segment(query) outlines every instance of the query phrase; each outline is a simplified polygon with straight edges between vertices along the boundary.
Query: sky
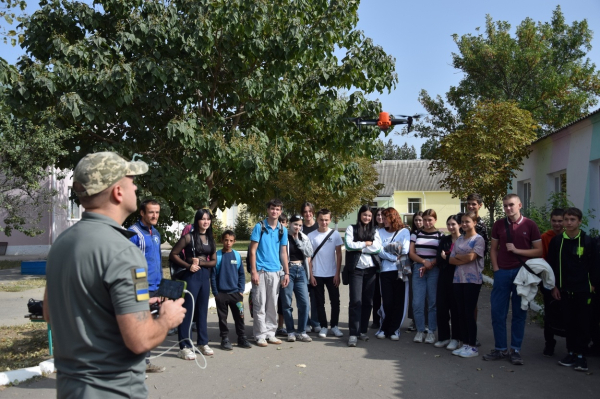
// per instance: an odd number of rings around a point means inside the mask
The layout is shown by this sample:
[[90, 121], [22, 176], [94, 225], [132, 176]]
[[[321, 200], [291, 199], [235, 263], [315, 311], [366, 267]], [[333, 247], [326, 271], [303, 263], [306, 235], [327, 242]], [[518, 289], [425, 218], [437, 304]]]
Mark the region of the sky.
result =
[[[549, 22], [556, 6], [560, 5], [567, 23], [587, 19], [590, 29], [595, 32], [591, 50], [587, 56], [600, 68], [600, 0], [571, 0], [567, 1], [545, 0], [464, 0], [457, 2], [442, 0], [401, 1], [397, 0], [362, 0], [359, 9], [359, 20], [357, 28], [396, 59], [396, 70], [399, 80], [395, 90], [390, 93], [373, 93], [370, 98], [380, 100], [384, 111], [394, 114], [406, 114], [425, 113], [418, 100], [419, 92], [424, 88], [431, 96], [444, 95], [450, 87], [458, 84], [463, 75], [451, 66], [451, 54], [458, 50], [451, 35], [477, 34], [475, 28], [485, 26], [486, 13], [496, 20], [508, 21], [514, 28], [528, 17], [535, 21]], [[393, 132], [388, 135], [398, 146], [407, 143], [415, 146], [418, 153], [424, 140], [408, 136], [401, 136]], [[19, 47], [14, 48], [0, 43], [0, 55], [13, 64], [24, 51]], [[36, 1], [30, 1], [28, 8], [29, 14], [38, 8]], [[382, 139], [387, 140], [383, 134]]]

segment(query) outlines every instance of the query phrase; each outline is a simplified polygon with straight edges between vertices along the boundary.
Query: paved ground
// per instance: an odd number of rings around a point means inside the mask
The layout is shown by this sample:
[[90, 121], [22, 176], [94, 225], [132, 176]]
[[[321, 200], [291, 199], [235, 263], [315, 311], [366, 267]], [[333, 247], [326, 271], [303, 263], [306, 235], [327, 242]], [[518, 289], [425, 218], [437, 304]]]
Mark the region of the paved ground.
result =
[[[412, 333], [403, 333], [399, 342], [373, 338], [374, 329], [369, 331], [372, 338], [367, 343], [359, 341], [358, 348], [347, 348], [346, 343], [347, 337], [321, 339], [314, 333], [312, 343], [284, 343], [279, 346], [271, 345], [267, 348], [235, 349], [231, 353], [218, 350], [219, 339], [216, 313], [212, 309], [209, 313], [209, 336], [216, 355], [208, 360], [207, 370], [200, 370], [195, 363], [177, 359], [175, 350], [153, 361], [168, 368], [165, 373], [150, 375], [147, 381], [151, 398], [190, 398], [203, 397], [248, 398], [282, 397], [291, 398], [455, 398], [474, 397], [497, 398], [600, 398], [600, 358], [589, 358], [590, 374], [582, 373], [557, 365], [557, 360], [565, 354], [563, 340], [559, 340], [558, 350], [554, 358], [544, 358], [541, 353], [543, 346], [543, 331], [537, 324], [527, 325], [523, 354], [525, 366], [513, 366], [507, 361], [487, 362], [479, 358], [463, 359], [453, 356], [446, 349], [437, 349], [430, 345], [412, 343]], [[55, 397], [55, 375], [35, 382], [26, 383], [0, 391], [0, 398], [26, 397], [30, 399]], [[489, 308], [489, 289], [482, 289], [479, 311], [479, 338], [483, 345], [480, 352], [487, 352], [493, 345]], [[347, 336], [347, 286], [342, 291], [342, 307], [340, 327]], [[160, 349], [165, 349], [176, 341], [169, 336]], [[250, 334], [252, 321], [247, 314], [246, 329]]]
[[[29, 323], [29, 319], [24, 318], [24, 315], [27, 314], [27, 301], [31, 298], [40, 300], [43, 299], [44, 287], [35, 289], [18, 292], [0, 292], [0, 326], [13, 325]], [[33, 276], [21, 275], [19, 267], [11, 269], [0, 270], [0, 284], [7, 282], [35, 278], [42, 278], [45, 276]]]

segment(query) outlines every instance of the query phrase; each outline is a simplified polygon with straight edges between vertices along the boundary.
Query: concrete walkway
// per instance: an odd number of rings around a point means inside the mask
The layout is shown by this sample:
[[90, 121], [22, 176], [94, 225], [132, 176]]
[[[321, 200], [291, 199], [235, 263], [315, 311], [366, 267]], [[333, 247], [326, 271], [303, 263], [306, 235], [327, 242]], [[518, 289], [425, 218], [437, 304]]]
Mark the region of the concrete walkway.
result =
[[[369, 330], [370, 342], [359, 341], [357, 348], [347, 348], [348, 289], [345, 285], [342, 289], [342, 304], [340, 326], [345, 335], [343, 338], [328, 337], [323, 339], [314, 334], [312, 343], [284, 343], [280, 346], [270, 345], [265, 348], [254, 347], [248, 350], [236, 349], [230, 352], [220, 351], [216, 311], [210, 309], [208, 319], [210, 344], [215, 351], [214, 357], [208, 359], [208, 367], [204, 371], [198, 368], [195, 363], [178, 359], [174, 350], [153, 361], [168, 368], [163, 374], [151, 374], [147, 380], [150, 398], [195, 398], [199, 397], [248, 398], [282, 397], [291, 398], [458, 398], [472, 397], [493, 398], [598, 398], [600, 394], [600, 358], [588, 358], [590, 373], [582, 373], [557, 365], [557, 360], [565, 355], [564, 340], [560, 338], [554, 358], [542, 357], [543, 331], [538, 325], [530, 323], [527, 327], [523, 351], [525, 366], [512, 366], [508, 361], [486, 362], [480, 358], [462, 359], [451, 355], [449, 351], [435, 348], [431, 345], [412, 343], [413, 333], [403, 333], [399, 342], [374, 339], [374, 330]], [[4, 389], [0, 394], [3, 399], [19, 397], [31, 399], [56, 397], [54, 374], [50, 377]], [[493, 346], [489, 307], [490, 288], [483, 288], [480, 296], [478, 334], [482, 344], [481, 353], [488, 352]], [[176, 337], [168, 337], [158, 350], [164, 350], [175, 343]], [[251, 336], [252, 320], [246, 310], [246, 333]], [[232, 331], [230, 338], [235, 342], [235, 336]]]

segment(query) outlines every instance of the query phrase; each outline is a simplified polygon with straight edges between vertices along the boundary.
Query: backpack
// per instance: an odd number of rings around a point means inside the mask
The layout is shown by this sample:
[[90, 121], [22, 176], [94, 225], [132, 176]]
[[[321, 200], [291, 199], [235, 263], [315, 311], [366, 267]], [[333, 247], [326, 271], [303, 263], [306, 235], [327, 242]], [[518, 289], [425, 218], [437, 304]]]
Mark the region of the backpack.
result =
[[[247, 256], [246, 260], [247, 266], [247, 272], [250, 273], [252, 272], [250, 258], [251, 258], [250, 251], [250, 246], [249, 244], [247, 251]], [[278, 221], [277, 227], [279, 231], [278, 232], [278, 241], [281, 242], [283, 235], [283, 228], [282, 224]], [[260, 221], [261, 231], [259, 239], [259, 245], [263, 235], [267, 230], [264, 221]]]
[[[216, 260], [215, 273], [218, 274], [222, 263], [222, 250], [218, 250], [216, 254]], [[238, 270], [240, 266], [241, 268], [242, 262], [241, 257], [238, 251], [234, 250], [233, 250], [237, 262]]]

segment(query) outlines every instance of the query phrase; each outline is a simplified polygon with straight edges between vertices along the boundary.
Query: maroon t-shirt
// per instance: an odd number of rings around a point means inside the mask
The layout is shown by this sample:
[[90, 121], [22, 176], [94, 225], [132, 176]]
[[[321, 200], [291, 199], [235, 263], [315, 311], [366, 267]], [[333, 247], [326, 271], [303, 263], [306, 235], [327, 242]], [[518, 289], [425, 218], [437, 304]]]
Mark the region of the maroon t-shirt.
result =
[[[533, 242], [541, 240], [541, 236], [537, 225], [530, 219], [521, 216], [519, 220], [513, 223], [509, 219], [509, 223], [511, 230], [512, 242], [517, 249], [531, 249]], [[498, 250], [497, 263], [499, 268], [507, 270], [518, 268], [521, 264], [517, 256], [513, 253], [508, 251], [506, 247], [507, 242], [505, 222], [506, 218], [502, 218], [494, 223], [492, 230], [492, 239], [499, 241], [491, 245], [498, 245]], [[526, 261], [531, 258], [525, 256], [519, 255], [522, 260]]]

